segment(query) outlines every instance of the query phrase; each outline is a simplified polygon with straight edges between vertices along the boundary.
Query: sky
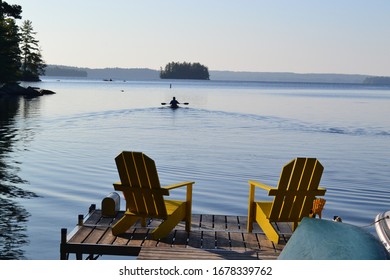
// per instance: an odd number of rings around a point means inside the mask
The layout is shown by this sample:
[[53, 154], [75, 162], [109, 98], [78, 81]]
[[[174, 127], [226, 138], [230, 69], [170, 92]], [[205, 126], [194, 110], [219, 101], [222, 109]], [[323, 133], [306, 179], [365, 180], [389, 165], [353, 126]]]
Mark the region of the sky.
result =
[[95, 68], [117, 67], [122, 68], [148, 68], [158, 70], [170, 62], [198, 62], [213, 70], [266, 72], [363, 74], [367, 75], [390, 76], [390, 1], [384, 0], [235, 0], [79, 0], [5, 0], [10, 4], [22, 5], [22, 20], [31, 20], [46, 63], [71, 66]]

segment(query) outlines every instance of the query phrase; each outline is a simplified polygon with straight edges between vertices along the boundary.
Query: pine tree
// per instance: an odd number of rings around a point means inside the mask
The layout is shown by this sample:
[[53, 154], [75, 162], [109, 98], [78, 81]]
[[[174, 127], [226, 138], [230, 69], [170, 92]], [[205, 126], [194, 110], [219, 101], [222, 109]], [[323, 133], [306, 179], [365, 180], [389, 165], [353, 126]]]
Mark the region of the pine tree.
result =
[[15, 22], [15, 19], [20, 19], [22, 10], [21, 6], [17, 5], [10, 5], [7, 3], [0, 0], [0, 84], [8, 82], [13, 82], [17, 81], [20, 76], [20, 51], [19, 46], [20, 38], [18, 33], [19, 29]]
[[46, 66], [42, 58], [41, 52], [39, 46], [39, 41], [35, 37], [36, 33], [33, 29], [32, 22], [29, 20], [25, 20], [21, 28], [21, 44], [22, 60], [21, 58], [22, 66], [22, 75], [21, 80], [28, 81], [39, 81], [39, 75], [44, 74], [44, 69]]

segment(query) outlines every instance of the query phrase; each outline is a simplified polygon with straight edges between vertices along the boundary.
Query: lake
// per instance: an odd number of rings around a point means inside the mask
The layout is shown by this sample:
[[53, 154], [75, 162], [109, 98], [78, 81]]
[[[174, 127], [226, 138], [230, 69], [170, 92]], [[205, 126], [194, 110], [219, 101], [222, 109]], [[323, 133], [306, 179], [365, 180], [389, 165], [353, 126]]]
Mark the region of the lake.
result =
[[[344, 222], [364, 226], [371, 224], [377, 214], [390, 209], [390, 87], [379, 87], [360, 85], [205, 81], [118, 81], [108, 82], [92, 80], [46, 79], [34, 86], [55, 91], [56, 95], [48, 95], [32, 99], [18, 98], [0, 98], [0, 212], [0, 259], [59, 259], [60, 229], [74, 229], [78, 214], [86, 214], [91, 203], [99, 207], [102, 199], [113, 190], [112, 183], [119, 180], [114, 159], [123, 150], [143, 152], [155, 160], [162, 185], [190, 180], [195, 182], [193, 194], [193, 213], [247, 215], [248, 179], [254, 179], [276, 187], [282, 166], [296, 157], [317, 157], [325, 168], [320, 185], [327, 189], [323, 219], [331, 219], [338, 214]], [[161, 102], [169, 102], [174, 95], [181, 102], [190, 103], [175, 110], [162, 106]], [[258, 199], [269, 199], [266, 193], [258, 190]], [[172, 192], [174, 198], [183, 195], [183, 191]], [[368, 226], [368, 230], [375, 234], [374, 226]]]

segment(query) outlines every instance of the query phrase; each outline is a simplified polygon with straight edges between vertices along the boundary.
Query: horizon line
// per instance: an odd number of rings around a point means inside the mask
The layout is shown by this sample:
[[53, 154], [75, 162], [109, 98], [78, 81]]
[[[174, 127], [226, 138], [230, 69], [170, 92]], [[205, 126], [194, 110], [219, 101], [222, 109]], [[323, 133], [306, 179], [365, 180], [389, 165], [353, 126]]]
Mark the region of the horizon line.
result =
[[[209, 71], [216, 72], [220, 72], [243, 73], [251, 73], [268, 74], [266, 73], [273, 74], [283, 74], [306, 75], [339, 75], [350, 76], [383, 77], [390, 77], [390, 76], [382, 75], [371, 74], [349, 73], [327, 72], [302, 72], [280, 71], [261, 71], [239, 70], [215, 70], [209, 69]], [[82, 66], [74, 66], [59, 64], [46, 64], [46, 66], [56, 66], [61, 67], [81, 69], [96, 70], [118, 69], [125, 70], [148, 70], [155, 71], [159, 72], [161, 70], [151, 68], [143, 67], [120, 67], [116, 66], [98, 67], [95, 68]]]

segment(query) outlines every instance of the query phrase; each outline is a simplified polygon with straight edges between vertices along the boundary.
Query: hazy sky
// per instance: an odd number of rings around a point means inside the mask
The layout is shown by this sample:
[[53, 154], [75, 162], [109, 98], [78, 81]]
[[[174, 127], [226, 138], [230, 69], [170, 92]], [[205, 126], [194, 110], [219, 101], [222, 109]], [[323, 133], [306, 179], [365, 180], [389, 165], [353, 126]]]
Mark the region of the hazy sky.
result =
[[27, 19], [31, 20], [46, 63], [95, 68], [114, 67], [159, 69], [172, 61], [200, 62], [213, 70], [276, 72], [365, 74], [390, 76], [390, 0], [271, 0], [267, 1], [257, 0], [109, 0], [5, 0], [10, 4], [20, 4], [23, 9], [23, 20]]

